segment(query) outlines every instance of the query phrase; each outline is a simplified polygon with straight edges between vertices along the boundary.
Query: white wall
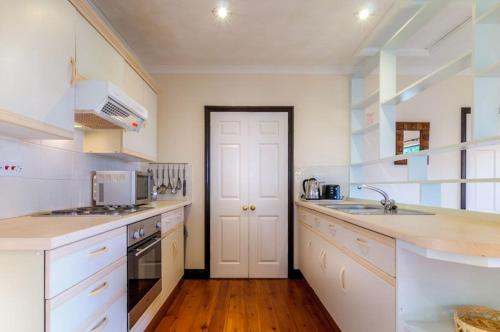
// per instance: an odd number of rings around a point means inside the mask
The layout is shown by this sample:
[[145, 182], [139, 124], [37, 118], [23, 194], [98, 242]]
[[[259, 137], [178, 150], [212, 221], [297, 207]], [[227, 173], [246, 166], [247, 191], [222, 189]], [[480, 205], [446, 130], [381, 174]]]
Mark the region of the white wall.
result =
[[245, 75], [229, 74], [227, 75], [156, 75], [155, 78], [160, 86], [159, 103], [159, 161], [186, 161], [192, 163], [193, 189], [192, 199], [193, 204], [186, 223], [188, 233], [186, 253], [186, 268], [196, 269], [204, 267], [204, 167], [204, 105], [233, 106], [295, 106], [295, 150], [294, 161], [297, 180], [319, 168], [325, 180], [347, 181], [347, 173], [345, 169], [348, 162], [349, 82], [347, 77], [328, 75]]
[[0, 137], [0, 164], [17, 164], [23, 167], [22, 172], [15, 176], [0, 176], [0, 219], [19, 216], [44, 211], [81, 206], [87, 206], [91, 204], [91, 170], [133, 170], [140, 166], [136, 163], [128, 163], [120, 160], [97, 156], [83, 153], [83, 132], [76, 130], [75, 140], [69, 141], [58, 140], [54, 141], [33, 141], [25, 142], [10, 138]]

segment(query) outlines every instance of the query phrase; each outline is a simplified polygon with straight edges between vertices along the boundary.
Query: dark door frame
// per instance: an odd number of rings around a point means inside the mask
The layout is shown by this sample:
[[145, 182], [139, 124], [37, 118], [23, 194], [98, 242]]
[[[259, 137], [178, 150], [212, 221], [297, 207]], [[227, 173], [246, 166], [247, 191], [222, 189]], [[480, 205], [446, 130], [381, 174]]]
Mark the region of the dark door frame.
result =
[[205, 268], [190, 275], [187, 270], [187, 277], [210, 278], [210, 190], [211, 186], [210, 179], [210, 162], [211, 114], [217, 112], [283, 112], [288, 114], [288, 278], [294, 278], [300, 276], [299, 272], [293, 268], [294, 266], [294, 202], [293, 198], [294, 184], [293, 168], [294, 154], [294, 106], [205, 106], [205, 162], [204, 166], [205, 176], [205, 220], [204, 224], [205, 228]]
[[[462, 143], [467, 141], [467, 115], [471, 113], [471, 107], [462, 107], [461, 110], [461, 141]], [[460, 183], [460, 208], [464, 210], [467, 208], [466, 202], [467, 200], [467, 183]], [[461, 179], [467, 179], [467, 152], [465, 149], [461, 151]]]

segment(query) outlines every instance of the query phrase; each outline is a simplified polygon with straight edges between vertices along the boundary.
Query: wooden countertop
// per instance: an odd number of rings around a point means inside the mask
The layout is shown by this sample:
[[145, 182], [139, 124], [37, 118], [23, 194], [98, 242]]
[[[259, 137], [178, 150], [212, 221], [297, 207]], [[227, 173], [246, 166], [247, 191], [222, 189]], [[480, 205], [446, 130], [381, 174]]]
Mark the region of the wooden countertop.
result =
[[154, 208], [143, 211], [123, 216], [50, 216], [37, 217], [26, 216], [2, 220], [0, 220], [0, 250], [49, 250], [105, 232], [114, 229], [130, 224], [137, 221], [173, 210], [190, 205], [191, 201], [157, 201], [147, 205]]
[[[312, 202], [297, 200], [295, 205], [316, 211], [356, 225], [415, 245], [422, 248], [464, 255], [488, 257], [500, 257], [500, 215], [495, 214], [458, 211], [454, 210], [422, 208], [421, 210], [435, 213], [435, 215], [352, 215], [322, 206]], [[360, 203], [356, 201], [348, 201], [344, 203]], [[416, 210], [415, 206], [410, 208]]]

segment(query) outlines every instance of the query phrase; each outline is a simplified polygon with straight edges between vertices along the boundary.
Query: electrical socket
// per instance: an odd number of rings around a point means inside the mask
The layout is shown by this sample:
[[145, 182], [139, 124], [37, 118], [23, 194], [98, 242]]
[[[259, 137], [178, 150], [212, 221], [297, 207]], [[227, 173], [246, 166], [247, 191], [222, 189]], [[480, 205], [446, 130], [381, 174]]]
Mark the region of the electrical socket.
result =
[[22, 166], [19, 163], [10, 161], [4, 162], [0, 161], [0, 177], [16, 177], [21, 175], [23, 170]]

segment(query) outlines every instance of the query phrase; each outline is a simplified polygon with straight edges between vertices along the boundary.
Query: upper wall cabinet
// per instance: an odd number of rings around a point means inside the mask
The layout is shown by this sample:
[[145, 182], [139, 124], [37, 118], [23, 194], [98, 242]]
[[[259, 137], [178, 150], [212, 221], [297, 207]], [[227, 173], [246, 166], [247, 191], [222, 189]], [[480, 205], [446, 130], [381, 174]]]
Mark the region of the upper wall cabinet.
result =
[[124, 89], [125, 69], [126, 65], [125, 61], [119, 53], [100, 35], [98, 31], [85, 20], [85, 18], [78, 16], [76, 22], [76, 59], [78, 75], [83, 79], [107, 80]]
[[75, 55], [75, 28], [76, 10], [68, 1], [54, 0], [1, 0], [0, 6], [0, 135], [29, 139], [69, 139], [73, 138], [74, 114], [74, 89], [71, 84], [72, 74], [71, 60]]
[[79, 16], [76, 21], [76, 55], [77, 69], [80, 79], [88, 79], [109, 80], [119, 87], [132, 98], [148, 110], [148, 118], [144, 127], [138, 132], [129, 132], [121, 130], [90, 130], [85, 132], [84, 152], [111, 155], [129, 160], [137, 160], [156, 161], [157, 155], [156, 129], [157, 123], [157, 95], [152, 89], [142, 78], [108, 42], [104, 38], [94, 27], [83, 18]]
[[143, 83], [142, 85], [143, 95], [143, 105], [148, 111], [148, 119], [143, 128], [138, 132], [124, 132], [123, 137], [123, 146], [124, 152], [130, 155], [134, 155], [139, 158], [151, 161], [156, 161], [157, 157], [157, 95], [147, 84]]
[[131, 161], [157, 161], [157, 95], [147, 84], [143, 84], [142, 103], [144, 107], [148, 110], [148, 119], [143, 128], [138, 132], [129, 132], [121, 130], [89, 130], [85, 132], [84, 151], [90, 153], [107, 155]]

